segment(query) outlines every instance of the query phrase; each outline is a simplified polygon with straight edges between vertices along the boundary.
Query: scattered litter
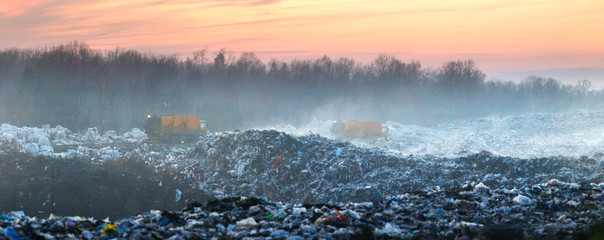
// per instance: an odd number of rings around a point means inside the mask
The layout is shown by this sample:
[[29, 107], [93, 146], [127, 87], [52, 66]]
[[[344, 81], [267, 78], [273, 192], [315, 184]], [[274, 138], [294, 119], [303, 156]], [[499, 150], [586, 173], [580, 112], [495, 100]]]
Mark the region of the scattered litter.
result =
[[[2, 215], [0, 223], [0, 238], [80, 238], [85, 239], [108, 238], [288, 238], [292, 239], [403, 238], [453, 239], [463, 236], [473, 239], [506, 227], [535, 239], [567, 237], [601, 220], [604, 209], [602, 154], [594, 153], [586, 157], [567, 156], [524, 158], [501, 156], [507, 147], [492, 148], [494, 140], [473, 128], [465, 129], [459, 122], [450, 124], [448, 129], [461, 128], [470, 133], [452, 147], [465, 153], [451, 155], [445, 140], [440, 146], [433, 142], [396, 142], [381, 140], [375, 145], [366, 145], [331, 139], [315, 134], [296, 136], [273, 130], [212, 133], [194, 145], [171, 145], [148, 143], [139, 128], [119, 135], [111, 131], [100, 133], [94, 127], [80, 134], [61, 127], [21, 128], [6, 124], [0, 124], [0, 139], [3, 155], [19, 152], [36, 156], [117, 160], [126, 157], [139, 157], [159, 171], [173, 171], [179, 182], [213, 194], [217, 199], [179, 212], [150, 211], [131, 218], [113, 221], [100, 221], [83, 217], [63, 217], [51, 215], [48, 219], [27, 217], [24, 212], [11, 212]], [[438, 132], [424, 129], [424, 135], [408, 136], [420, 139], [439, 136]], [[471, 123], [485, 128], [499, 120], [488, 119]], [[175, 202], [182, 200], [182, 192], [176, 188]], [[521, 123], [503, 128], [523, 128]], [[523, 122], [512, 117], [510, 124]], [[515, 146], [534, 143], [518, 141]], [[516, 135], [505, 141], [517, 141]], [[482, 144], [478, 139], [486, 139], [488, 144]], [[429, 154], [443, 150], [445, 154]], [[396, 146], [390, 150], [383, 146]]]
[[282, 162], [285, 162], [284, 158], [282, 157], [275, 159], [272, 165], [271, 164], [271, 169], [274, 169], [277, 165], [278, 164]]
[[530, 204], [531, 203], [531, 199], [527, 197], [522, 195], [520, 195], [516, 196], [513, 200], [513, 201], [522, 205]]
[[178, 189], [176, 189], [175, 201], [177, 202], [180, 201], [182, 194], [182, 192]]

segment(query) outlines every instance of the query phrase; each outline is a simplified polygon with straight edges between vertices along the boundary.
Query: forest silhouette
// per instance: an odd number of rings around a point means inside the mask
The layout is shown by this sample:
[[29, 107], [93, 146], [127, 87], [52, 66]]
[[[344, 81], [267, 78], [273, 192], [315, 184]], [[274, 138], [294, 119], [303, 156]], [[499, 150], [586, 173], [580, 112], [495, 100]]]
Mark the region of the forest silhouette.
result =
[[324, 56], [316, 59], [284, 61], [276, 59], [263, 63], [252, 51], [234, 55], [223, 49], [216, 53], [201, 50], [186, 58], [118, 48], [111, 50], [96, 50], [81, 42], [71, 42], [66, 44], [46, 48], [30, 49], [11, 48], [0, 50], [0, 121], [20, 126], [60, 125], [77, 131], [96, 126], [101, 131], [110, 129], [125, 131], [135, 127], [141, 128], [148, 114], [177, 114], [198, 115], [207, 120], [211, 131], [243, 129], [281, 123], [298, 125], [307, 123], [313, 119], [332, 120], [358, 119], [363, 120], [395, 121], [407, 124], [431, 125], [450, 120], [480, 117], [495, 114], [508, 114], [530, 112], [553, 112], [601, 108], [604, 102], [604, 91], [591, 89], [591, 81], [583, 80], [571, 85], [563, 84], [554, 79], [528, 75], [522, 82], [489, 79], [470, 59], [449, 61], [436, 68], [423, 67], [419, 61], [404, 62], [391, 55], [381, 54], [373, 61], [364, 64], [349, 58], [334, 59]]

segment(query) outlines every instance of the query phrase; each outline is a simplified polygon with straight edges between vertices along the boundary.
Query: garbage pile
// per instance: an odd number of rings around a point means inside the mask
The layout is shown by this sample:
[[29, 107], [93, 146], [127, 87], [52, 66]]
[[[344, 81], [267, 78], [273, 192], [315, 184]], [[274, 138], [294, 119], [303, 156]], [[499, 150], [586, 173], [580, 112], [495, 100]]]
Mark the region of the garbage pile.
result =
[[[461, 239], [549, 239], [562, 239], [574, 236], [593, 237], [596, 233], [584, 230], [602, 220], [602, 191], [604, 184], [591, 184], [575, 188], [558, 181], [553, 181], [545, 184], [536, 185], [521, 193], [490, 189], [480, 184], [451, 190], [420, 191], [382, 200], [375, 203], [319, 204], [293, 204], [269, 201], [265, 199], [236, 197], [210, 201], [203, 204], [193, 202], [181, 211], [163, 211], [153, 210], [133, 217], [113, 221], [79, 217], [58, 217], [53, 215], [41, 219], [26, 217], [23, 212], [10, 212], [0, 218], [0, 238], [15, 239], [53, 239], [57, 238], [98, 239], [126, 238], [141, 239], [207, 239], [211, 238], [248, 239]], [[578, 196], [569, 202], [561, 201], [567, 193]], [[591, 231], [599, 231], [595, 226]], [[517, 200], [526, 198], [530, 200]]]
[[6, 155], [25, 154], [37, 157], [42, 157], [70, 159], [89, 159], [93, 161], [113, 161], [126, 158], [137, 157], [143, 158], [152, 165], [161, 165], [165, 159], [171, 159], [189, 152], [192, 148], [192, 144], [171, 144], [147, 142], [147, 135], [136, 127], [122, 134], [117, 134], [112, 129], [100, 134], [96, 128], [91, 128], [81, 132], [74, 132], [59, 125], [53, 128], [46, 124], [41, 127], [18, 127], [4, 123], [0, 126], [0, 154]]
[[297, 137], [273, 130], [250, 130], [243, 132], [229, 132], [213, 134], [199, 143], [195, 149], [186, 157], [175, 159], [182, 179], [198, 185], [199, 188], [213, 191], [218, 197], [235, 196], [262, 196], [272, 200], [296, 203], [363, 202], [370, 201], [376, 191], [385, 196], [391, 196], [419, 190], [446, 188], [481, 183], [492, 189], [515, 189], [546, 182], [552, 179], [579, 184], [601, 182], [604, 178], [602, 161], [591, 158], [553, 158], [521, 159], [497, 156], [484, 152], [464, 157], [449, 159], [430, 156], [418, 156], [404, 157], [377, 149], [360, 148], [347, 142], [332, 140], [316, 135]]
[[[496, 155], [485, 151], [464, 156], [447, 158], [430, 155], [406, 155], [378, 148], [366, 148], [344, 141], [329, 139], [319, 135], [294, 136], [273, 130], [250, 130], [242, 132], [222, 132], [209, 134], [193, 147], [174, 145], [155, 145], [138, 140], [127, 148], [79, 146], [76, 152], [92, 158], [105, 155], [107, 159], [135, 156], [154, 167], [156, 172], [170, 171], [177, 182], [215, 197], [214, 201], [190, 206], [182, 212], [150, 211], [135, 217], [114, 221], [75, 217], [29, 218], [17, 211], [3, 216], [0, 225], [0, 238], [144, 238], [271, 238], [275, 239], [340, 238], [381, 238], [454, 239], [461, 236], [473, 237], [505, 236], [509, 239], [532, 238], [561, 238], [568, 237], [603, 219], [604, 164], [602, 154], [579, 157], [556, 157], [523, 159]], [[74, 143], [90, 141], [120, 141], [137, 138], [135, 131], [112, 140], [107, 132], [101, 136], [93, 130], [84, 133], [67, 135]], [[45, 143], [41, 136], [53, 139], [51, 130], [31, 130], [43, 134], [24, 134], [17, 128], [17, 136], [11, 140], [20, 150], [34, 141]], [[0, 138], [4, 147], [8, 137], [3, 134]], [[179, 201], [182, 193], [176, 192], [175, 201]], [[2, 129], [14, 129], [1, 124]]]
[[604, 147], [604, 111], [583, 111], [568, 113], [531, 113], [500, 116], [446, 122], [436, 126], [428, 127], [409, 125], [391, 121], [384, 123], [389, 129], [389, 139], [373, 145], [387, 149], [395, 150], [403, 154], [426, 154], [437, 155], [449, 158], [472, 154], [485, 150], [497, 155], [510, 156], [520, 158], [548, 157], [561, 155], [571, 157], [589, 156], [601, 152]]
[[[403, 155], [432, 155], [449, 158], [453, 158], [488, 151], [496, 155], [509, 156], [517, 158], [525, 158], [548, 157], [560, 155], [570, 157], [590, 156], [596, 154], [601, 153], [604, 148], [604, 111], [584, 111], [549, 113], [535, 113], [513, 114], [444, 122], [438, 125], [428, 126], [409, 125], [408, 123], [392, 121], [382, 122], [388, 129], [388, 138], [375, 142], [354, 140], [353, 144], [364, 147], [377, 147], [390, 151], [395, 151]], [[306, 125], [293, 126], [288, 124], [268, 126], [264, 129], [273, 129], [300, 136], [313, 132], [329, 138], [338, 138], [332, 135], [330, 129], [335, 119], [327, 120], [314, 119]]]
[[[17, 127], [3, 122], [0, 126], [0, 153], [20, 152], [35, 156], [71, 158], [82, 157], [96, 158], [104, 160], [114, 160], [120, 157], [120, 150], [128, 151], [135, 147], [133, 145], [142, 143], [147, 138], [145, 133], [137, 128], [135, 128], [118, 136], [115, 131], [109, 130], [102, 134], [95, 128], [90, 128], [82, 132], [74, 132], [59, 125], [53, 128], [48, 125], [43, 125], [41, 128], [37, 127]], [[122, 149], [127, 146], [129, 149]]]

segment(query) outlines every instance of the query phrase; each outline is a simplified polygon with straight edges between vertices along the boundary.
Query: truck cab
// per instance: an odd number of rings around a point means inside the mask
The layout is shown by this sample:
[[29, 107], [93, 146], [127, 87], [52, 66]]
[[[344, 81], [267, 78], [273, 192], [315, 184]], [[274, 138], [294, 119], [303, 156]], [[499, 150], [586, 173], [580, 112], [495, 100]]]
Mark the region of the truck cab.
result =
[[206, 120], [200, 120], [198, 115], [168, 115], [164, 116], [152, 115], [148, 115], [145, 122], [144, 128], [145, 132], [150, 140], [177, 141], [188, 141], [197, 139], [201, 136], [205, 136], [208, 132]]
[[386, 126], [382, 126], [381, 122], [377, 121], [334, 121], [331, 128], [331, 132], [335, 137], [347, 139], [367, 139], [384, 137], [388, 137], [388, 129]]

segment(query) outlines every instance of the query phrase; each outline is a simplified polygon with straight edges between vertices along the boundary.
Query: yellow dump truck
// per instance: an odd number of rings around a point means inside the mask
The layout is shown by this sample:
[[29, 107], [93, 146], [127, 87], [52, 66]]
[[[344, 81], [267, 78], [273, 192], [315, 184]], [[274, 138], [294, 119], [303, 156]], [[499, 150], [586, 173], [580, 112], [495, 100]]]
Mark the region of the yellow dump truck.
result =
[[333, 135], [340, 138], [355, 139], [388, 137], [388, 129], [386, 126], [382, 126], [381, 122], [375, 121], [335, 121], [332, 125], [331, 130]]
[[176, 142], [181, 141], [194, 141], [200, 136], [204, 136], [208, 134], [207, 125], [207, 121], [199, 119], [199, 116], [195, 115], [170, 115], [164, 116], [148, 115], [144, 126], [145, 132], [150, 140], [156, 140]]

